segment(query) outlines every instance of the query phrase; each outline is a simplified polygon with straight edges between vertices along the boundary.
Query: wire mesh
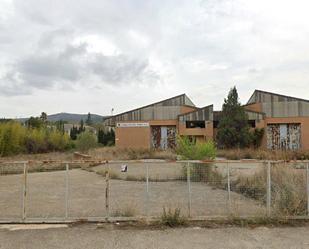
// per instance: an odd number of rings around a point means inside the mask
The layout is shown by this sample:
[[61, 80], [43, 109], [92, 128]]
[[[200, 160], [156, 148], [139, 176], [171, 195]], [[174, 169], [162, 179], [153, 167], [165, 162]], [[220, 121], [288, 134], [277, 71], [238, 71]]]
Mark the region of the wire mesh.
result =
[[[95, 166], [87, 164], [83, 164], [79, 167], [77, 165], [70, 164], [68, 176], [68, 218], [78, 218], [101, 217], [106, 217], [105, 198], [106, 183], [105, 178], [105, 172], [101, 171], [100, 166]], [[63, 193], [66, 191], [63, 189]]]
[[224, 216], [228, 215], [227, 202], [228, 198], [227, 183], [227, 169], [225, 165], [210, 162], [208, 163], [190, 163], [188, 167], [189, 167], [190, 180], [191, 188], [191, 201], [192, 205], [191, 212], [191, 216]]
[[249, 162], [229, 163], [228, 168], [229, 166], [230, 186], [231, 190], [230, 205], [230, 214], [234, 216], [265, 216], [267, 212], [267, 170], [266, 165], [262, 162], [258, 163], [254, 163], [247, 161]]
[[271, 200], [272, 216], [303, 216], [307, 214], [307, 184], [306, 173], [307, 163], [297, 162], [298, 163], [290, 162], [273, 162], [271, 165]]
[[146, 172], [146, 168], [144, 164], [140, 163], [113, 163], [108, 165], [109, 171], [109, 184], [110, 188], [109, 201], [110, 217], [124, 217], [145, 216], [145, 208]]
[[289, 162], [235, 161], [225, 161], [203, 162], [199, 161], [183, 162], [169, 162], [162, 160], [147, 160], [141, 161], [114, 162], [93, 164], [85, 163], [70, 163], [68, 172], [65, 163], [45, 163], [33, 162], [29, 164], [17, 163], [0, 164], [0, 219], [35, 218], [45, 220], [57, 218], [62, 219], [70, 218], [85, 219], [93, 217], [99, 218], [130, 217], [134, 218], [141, 217], [159, 217], [163, 214], [163, 210], [179, 210], [182, 216], [198, 217], [257, 216], [290, 216], [295, 217], [308, 215], [309, 177], [308, 162]]
[[22, 202], [23, 194], [23, 173], [24, 165], [21, 163], [11, 163], [9, 164], [1, 164], [0, 167], [0, 219], [18, 219], [22, 217], [22, 206], [23, 200]]
[[149, 197], [148, 202], [149, 216], [154, 217], [159, 217], [163, 214], [163, 210], [174, 212], [177, 208], [180, 212], [180, 215], [188, 215], [188, 192], [186, 170], [186, 165], [184, 164], [173, 162], [165, 163], [154, 163], [148, 164], [149, 180]]
[[[64, 169], [62, 165], [58, 163], [46, 165], [39, 163], [30, 163], [27, 168], [28, 169], [27, 176], [27, 192], [26, 197], [25, 208], [26, 218], [59, 218], [64, 216], [65, 210], [64, 202], [65, 196], [65, 173]], [[38, 168], [43, 169], [40, 171], [44, 171], [48, 168], [52, 168], [52, 166], [60, 170], [48, 172], [32, 172], [35, 170], [32, 168]]]

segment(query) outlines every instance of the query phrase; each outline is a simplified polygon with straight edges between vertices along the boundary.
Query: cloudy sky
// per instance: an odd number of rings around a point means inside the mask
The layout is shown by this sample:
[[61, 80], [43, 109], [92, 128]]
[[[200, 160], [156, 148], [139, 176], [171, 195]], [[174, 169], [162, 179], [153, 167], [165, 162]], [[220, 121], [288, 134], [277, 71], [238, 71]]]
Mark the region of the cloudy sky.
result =
[[161, 0], [109, 0], [0, 0], [0, 117], [21, 117], [36, 115], [43, 111], [49, 114], [62, 112], [110, 114], [111, 107], [117, 113], [186, 92], [196, 105], [203, 106], [213, 103], [218, 110], [230, 87], [237, 85], [241, 102], [245, 103], [255, 88], [309, 99], [309, 4], [307, 0]]

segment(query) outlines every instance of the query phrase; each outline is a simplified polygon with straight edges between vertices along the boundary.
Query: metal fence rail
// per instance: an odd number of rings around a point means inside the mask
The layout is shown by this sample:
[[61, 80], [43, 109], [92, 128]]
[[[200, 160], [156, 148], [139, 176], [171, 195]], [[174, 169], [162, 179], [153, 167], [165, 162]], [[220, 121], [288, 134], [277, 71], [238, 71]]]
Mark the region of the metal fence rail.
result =
[[181, 214], [192, 219], [203, 219], [219, 217], [282, 217], [309, 218], [309, 161], [283, 162], [279, 161], [241, 160], [191, 161], [142, 160], [122, 161], [89, 160], [86, 161], [0, 161], [0, 222], [68, 222], [80, 220], [95, 221], [118, 220], [154, 219], [161, 218], [163, 209], [174, 211], [181, 210]]

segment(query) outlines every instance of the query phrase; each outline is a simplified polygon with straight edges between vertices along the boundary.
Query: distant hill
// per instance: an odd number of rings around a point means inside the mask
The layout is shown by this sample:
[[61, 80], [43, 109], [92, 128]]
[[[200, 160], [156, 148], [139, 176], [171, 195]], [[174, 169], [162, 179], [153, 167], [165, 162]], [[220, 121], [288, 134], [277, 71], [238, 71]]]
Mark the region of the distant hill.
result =
[[[47, 118], [47, 120], [53, 122], [61, 120], [66, 121], [69, 123], [79, 123], [82, 118], [85, 122], [86, 121], [88, 114], [82, 114], [64, 113], [58, 113], [56, 114], [48, 115]], [[91, 118], [94, 123], [99, 123], [101, 122], [105, 119], [109, 117], [110, 116], [104, 116], [95, 114], [91, 114]], [[17, 120], [23, 122], [27, 120], [29, 118], [22, 118]]]

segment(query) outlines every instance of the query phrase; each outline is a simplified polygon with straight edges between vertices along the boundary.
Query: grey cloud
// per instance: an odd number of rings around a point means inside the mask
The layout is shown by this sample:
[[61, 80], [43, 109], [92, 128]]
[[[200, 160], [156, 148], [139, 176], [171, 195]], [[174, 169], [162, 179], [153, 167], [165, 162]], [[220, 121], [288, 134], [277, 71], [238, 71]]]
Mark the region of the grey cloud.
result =
[[30, 87], [26, 85], [21, 81], [20, 81], [17, 73], [13, 71], [10, 71], [1, 78], [0, 79], [0, 95], [5, 96], [13, 96], [26, 95], [31, 93]]
[[135, 80], [138, 80], [143, 77], [143, 74], [147, 74], [148, 61], [146, 60], [130, 58], [130, 57], [122, 55], [112, 56], [106, 56], [97, 54], [94, 58], [94, 61], [88, 65], [89, 69], [93, 71], [97, 75], [105, 82], [110, 82], [115, 84], [128, 83]]
[[[87, 44], [83, 43], [75, 46], [71, 45], [67, 45], [64, 49], [57, 53], [39, 50], [39, 52], [28, 56], [16, 62], [13, 66], [8, 75], [18, 75], [18, 77], [10, 77], [9, 81], [3, 77], [0, 81], [10, 86], [8, 90], [2, 92], [2, 94], [14, 95], [14, 91], [16, 94], [28, 94], [35, 89], [48, 89], [57, 86], [63, 89], [71, 89], [72, 86], [79, 84], [82, 79], [89, 79], [90, 76], [98, 77], [103, 84], [117, 85], [126, 84], [133, 84], [137, 82], [153, 82], [159, 80], [159, 76], [154, 72], [149, 69], [148, 59], [134, 58], [124, 54], [107, 56], [97, 53], [87, 52]], [[16, 87], [18, 84], [28, 88], [28, 90], [20, 92], [20, 88]], [[0, 88], [4, 87], [0, 85]], [[54, 49], [50, 48], [51, 51]]]
[[83, 55], [86, 51], [85, 47], [86, 46], [82, 45], [78, 47], [67, 46], [61, 53], [57, 54], [37, 55], [39, 54], [31, 55], [16, 63], [15, 70], [19, 73], [22, 80], [24, 82], [30, 86], [44, 89], [52, 86], [59, 81], [69, 82], [76, 81], [81, 78], [80, 65], [78, 60], [78, 56]]

